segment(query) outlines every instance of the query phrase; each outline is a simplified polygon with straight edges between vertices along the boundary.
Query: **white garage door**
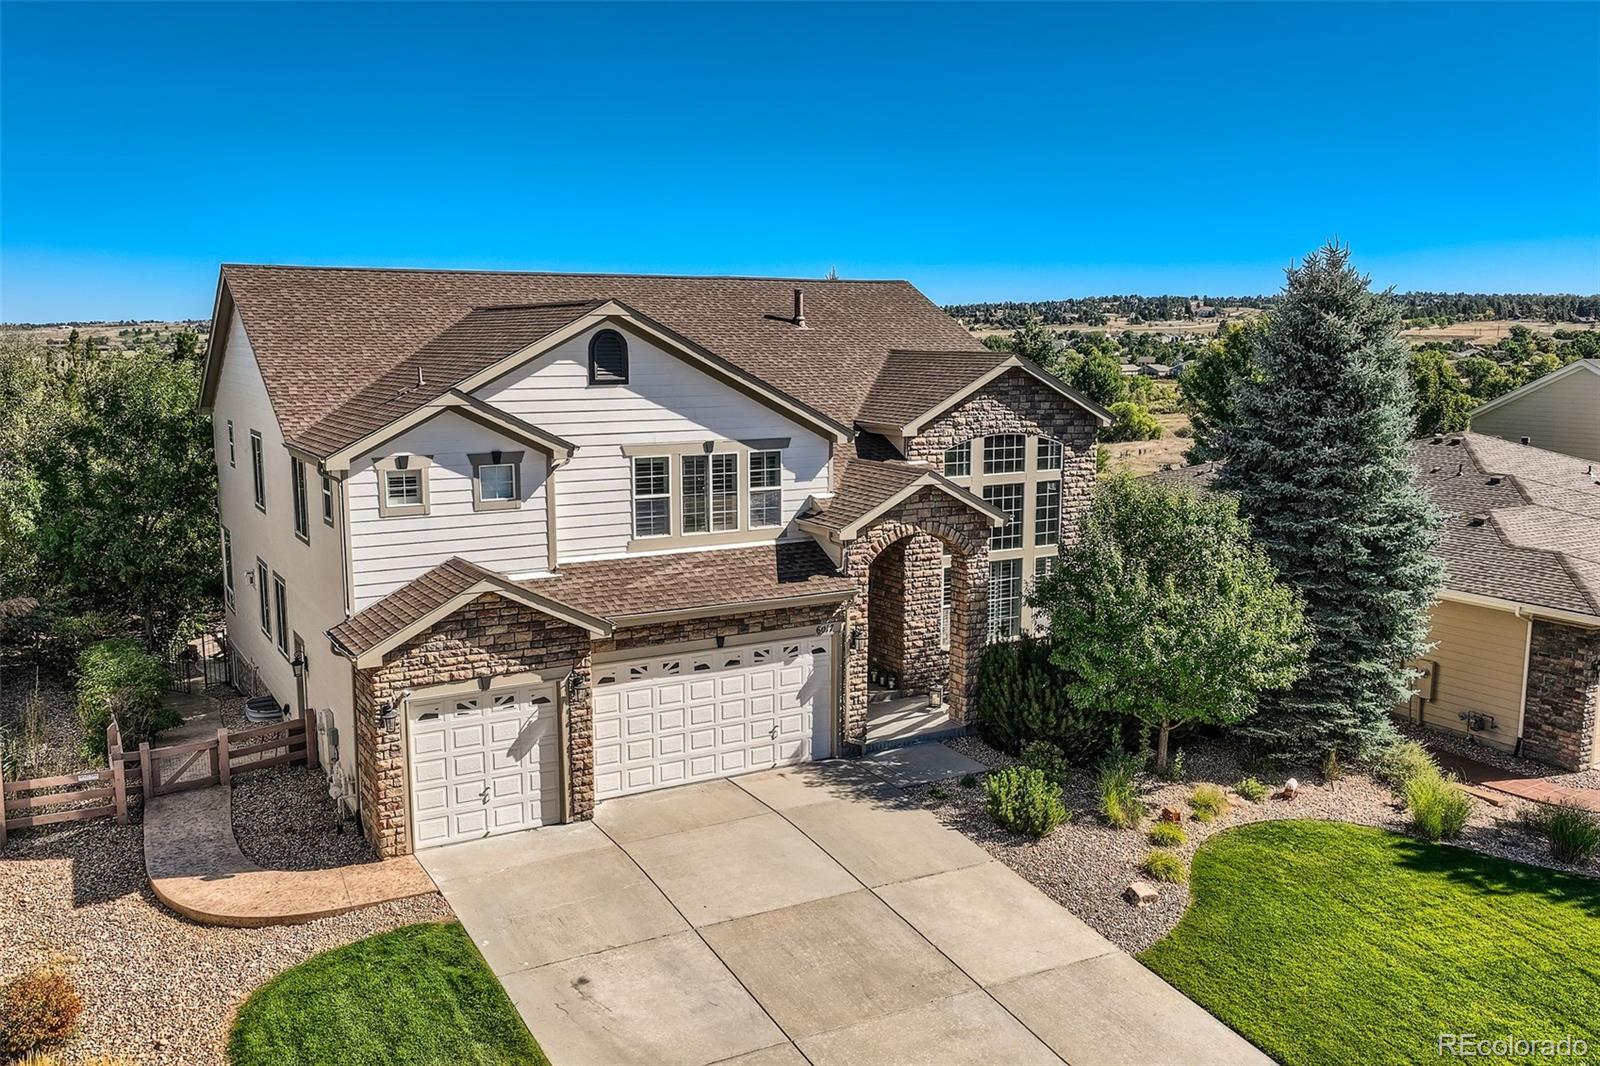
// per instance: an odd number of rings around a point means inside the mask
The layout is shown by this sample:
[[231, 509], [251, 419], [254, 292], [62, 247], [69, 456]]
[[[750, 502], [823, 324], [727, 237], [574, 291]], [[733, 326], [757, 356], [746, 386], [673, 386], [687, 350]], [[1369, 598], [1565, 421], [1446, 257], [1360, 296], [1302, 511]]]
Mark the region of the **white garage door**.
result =
[[422, 848], [526, 829], [560, 820], [555, 686], [547, 685], [429, 702], [409, 701], [407, 714], [410, 787], [414, 848]]
[[598, 800], [829, 756], [833, 679], [829, 637], [816, 637], [596, 666], [594, 705], [596, 795]]

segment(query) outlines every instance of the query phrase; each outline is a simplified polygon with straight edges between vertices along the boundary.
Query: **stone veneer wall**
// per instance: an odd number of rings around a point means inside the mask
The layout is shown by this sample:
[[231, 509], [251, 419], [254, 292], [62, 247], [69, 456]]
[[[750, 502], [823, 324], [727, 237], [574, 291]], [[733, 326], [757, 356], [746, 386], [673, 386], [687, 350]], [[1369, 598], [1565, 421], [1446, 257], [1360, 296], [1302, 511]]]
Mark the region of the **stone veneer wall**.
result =
[[581, 695], [572, 699], [562, 692], [569, 731], [570, 807], [576, 817], [586, 817], [593, 807], [592, 718], [588, 701], [589, 633], [491, 593], [481, 597], [386, 656], [381, 666], [355, 672], [355, 699], [360, 806], [364, 831], [382, 857], [411, 853], [405, 755], [400, 719], [386, 725], [379, 721], [379, 710], [408, 690], [530, 671], [551, 674], [572, 670], [586, 681]]
[[871, 564], [869, 587], [869, 670], [891, 672], [897, 679], [903, 673], [905, 659], [905, 639], [906, 546], [909, 538], [887, 546]]
[[1600, 691], [1600, 629], [1588, 629], [1534, 619], [1529, 649], [1529, 666], [1524, 717], [1523, 754], [1571, 770], [1583, 770], [1593, 765]]

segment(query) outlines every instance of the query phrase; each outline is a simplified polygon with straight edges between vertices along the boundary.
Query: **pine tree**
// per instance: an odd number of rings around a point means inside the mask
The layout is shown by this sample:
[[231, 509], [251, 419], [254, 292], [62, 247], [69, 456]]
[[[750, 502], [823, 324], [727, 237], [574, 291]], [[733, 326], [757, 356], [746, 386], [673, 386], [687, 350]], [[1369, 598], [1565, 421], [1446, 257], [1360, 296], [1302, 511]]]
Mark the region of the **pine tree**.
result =
[[1349, 247], [1329, 244], [1289, 270], [1285, 298], [1272, 312], [1257, 351], [1260, 373], [1239, 391], [1236, 423], [1225, 433], [1221, 487], [1239, 493], [1241, 506], [1282, 577], [1302, 594], [1313, 637], [1306, 675], [1289, 690], [1264, 697], [1261, 711], [1239, 730], [1283, 754], [1315, 757], [1331, 749], [1364, 755], [1393, 737], [1391, 710], [1404, 703], [1409, 685], [1404, 665], [1426, 647], [1429, 610], [1442, 576], [1434, 551], [1440, 520], [1413, 479], [1409, 451], [1413, 399], [1406, 346], [1399, 339], [1400, 316], [1388, 292], [1377, 294], [1349, 264]]

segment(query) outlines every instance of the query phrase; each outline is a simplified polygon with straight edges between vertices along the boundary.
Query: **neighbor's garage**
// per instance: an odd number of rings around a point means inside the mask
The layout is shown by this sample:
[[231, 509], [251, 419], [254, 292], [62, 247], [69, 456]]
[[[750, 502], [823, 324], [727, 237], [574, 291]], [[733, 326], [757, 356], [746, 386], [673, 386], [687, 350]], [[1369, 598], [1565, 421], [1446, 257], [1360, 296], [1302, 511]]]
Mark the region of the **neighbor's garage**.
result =
[[545, 684], [430, 701], [408, 700], [406, 724], [414, 848], [419, 849], [532, 828], [560, 821], [556, 686]]
[[595, 781], [598, 800], [822, 758], [831, 755], [834, 667], [829, 638], [816, 636], [682, 654], [596, 664], [594, 678]]

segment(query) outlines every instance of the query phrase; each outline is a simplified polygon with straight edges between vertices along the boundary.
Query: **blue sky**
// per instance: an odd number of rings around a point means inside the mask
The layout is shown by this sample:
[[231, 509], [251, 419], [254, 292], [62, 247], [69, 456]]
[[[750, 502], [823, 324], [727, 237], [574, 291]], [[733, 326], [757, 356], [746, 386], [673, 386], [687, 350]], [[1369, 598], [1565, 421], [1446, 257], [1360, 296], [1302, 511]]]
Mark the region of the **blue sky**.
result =
[[208, 315], [219, 261], [621, 271], [909, 277], [939, 302], [1136, 291], [1221, 294], [1276, 291], [1285, 263], [1337, 234], [1379, 285], [1452, 290], [1600, 291], [1600, 5], [851, 5], [111, 5], [6, 3], [0, 13], [0, 300], [3, 320]]

